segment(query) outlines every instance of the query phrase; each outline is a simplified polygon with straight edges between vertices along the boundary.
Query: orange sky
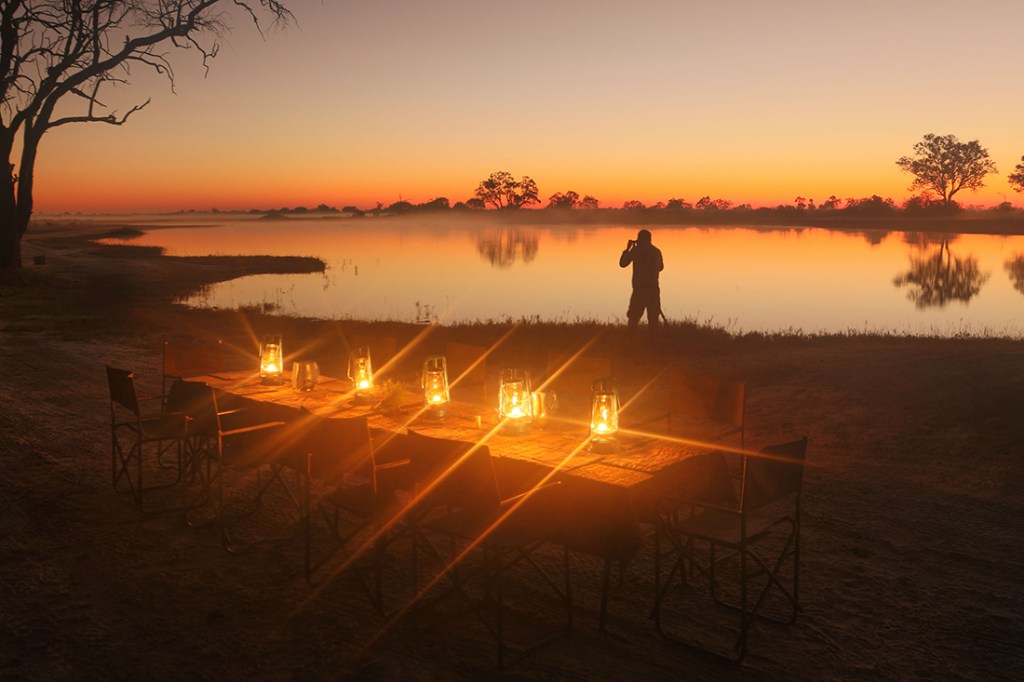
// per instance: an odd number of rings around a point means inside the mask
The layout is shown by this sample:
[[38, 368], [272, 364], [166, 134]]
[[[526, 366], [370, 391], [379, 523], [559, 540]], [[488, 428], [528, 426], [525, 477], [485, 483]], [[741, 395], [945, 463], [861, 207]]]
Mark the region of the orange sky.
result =
[[158, 79], [135, 70], [135, 90], [121, 89], [109, 100], [121, 109], [149, 96], [154, 102], [123, 127], [81, 126], [53, 130], [43, 141], [37, 179], [36, 211], [134, 211], [352, 204], [366, 208], [399, 200], [468, 199], [479, 181], [497, 169], [536, 179], [542, 199], [567, 189], [595, 196], [608, 208], [634, 198], [649, 204], [675, 197], [695, 201], [705, 195], [758, 206], [792, 202], [797, 195], [818, 200], [879, 194], [901, 201], [908, 196], [909, 178], [894, 165], [928, 131], [982, 142], [1000, 170], [983, 191], [958, 195], [962, 203], [992, 205], [1005, 199], [1024, 206], [1024, 196], [1010, 189], [1005, 178], [1024, 153], [1019, 114], [1024, 104], [1015, 69], [1024, 59], [1018, 28], [1024, 24], [1024, 4], [1011, 0], [978, 0], [970, 5], [944, 0], [866, 0], [856, 4], [813, 1], [700, 3], [675, 0], [519, 2], [511, 22], [506, 4], [445, 0], [429, 3], [399, 0], [352, 4], [290, 1], [299, 25], [260, 37], [245, 23], [238, 25], [205, 79], [192, 54], [178, 55], [176, 96]]

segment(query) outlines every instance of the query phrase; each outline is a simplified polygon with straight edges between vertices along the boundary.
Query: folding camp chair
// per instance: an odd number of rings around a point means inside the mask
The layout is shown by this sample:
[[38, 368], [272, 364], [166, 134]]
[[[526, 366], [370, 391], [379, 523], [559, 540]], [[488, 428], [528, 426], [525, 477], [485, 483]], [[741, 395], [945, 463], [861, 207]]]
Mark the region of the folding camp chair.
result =
[[[288, 423], [284, 420], [260, 420], [262, 416], [239, 409], [223, 411], [219, 409], [217, 395], [213, 388], [201, 383], [175, 380], [168, 391], [167, 403], [189, 417], [188, 443], [190, 481], [199, 483], [198, 491], [188, 495], [185, 505], [187, 522], [191, 525], [199, 525], [193, 513], [211, 500], [216, 504], [216, 520], [221, 524], [222, 538], [226, 550], [233, 551], [238, 548], [230, 541], [227, 530], [224, 485], [225, 473], [232, 469], [251, 469], [270, 462], [272, 468], [283, 466], [282, 461], [286, 456], [295, 454], [288, 448], [295, 432], [282, 428]], [[268, 482], [257, 481], [257, 493], [251, 505], [257, 506], [272, 481], [281, 480], [279, 471], [274, 471]], [[297, 510], [302, 503], [298, 493], [288, 489]]]
[[[550, 484], [507, 499], [501, 498], [488, 446], [460, 441], [429, 437], [410, 431], [408, 443], [412, 472], [417, 481], [417, 492], [406, 516], [413, 536], [413, 573], [415, 585], [419, 568], [418, 551], [422, 548], [441, 565], [440, 571], [428, 586], [436, 584], [445, 578], [452, 591], [462, 596], [495, 639], [499, 668], [506, 664], [506, 621], [503, 577], [514, 567], [524, 565], [530, 568], [531, 587], [543, 587], [548, 598], [555, 598], [565, 611], [566, 621], [556, 633], [526, 648], [520, 656], [566, 633], [572, 625], [571, 585], [568, 548], [558, 536], [552, 521], [555, 514], [560, 484]], [[561, 544], [564, 584], [560, 586], [535, 557], [536, 550], [548, 543]], [[471, 576], [481, 578], [485, 587], [493, 590], [495, 609], [493, 616], [484, 613], [483, 604], [470, 595], [468, 588]], [[483, 561], [472, 576], [462, 570], [469, 556], [477, 554]], [[438, 536], [447, 538], [453, 543], [452, 552], [446, 557], [431, 539]]]
[[[183, 448], [187, 434], [187, 420], [184, 413], [161, 410], [144, 415], [136, 389], [134, 372], [107, 366], [106, 370], [110, 399], [112, 476], [114, 490], [129, 492], [140, 511], [150, 512], [144, 508], [143, 492], [175, 486], [181, 481], [185, 465]], [[170, 471], [174, 478], [162, 477], [159, 483], [144, 484], [144, 474], [152, 467], [145, 464], [150, 450], [157, 471], [165, 474]], [[166, 461], [173, 451], [173, 461]]]
[[[690, 515], [682, 518], [676, 510], [663, 516], [657, 527], [655, 578], [656, 598], [652, 615], [659, 633], [666, 639], [680, 641], [668, 631], [664, 621], [668, 601], [681, 587], [675, 583], [676, 579], [685, 584], [698, 573], [706, 580], [714, 601], [739, 613], [740, 620], [732, 656], [739, 661], [746, 655], [748, 635], [755, 618], [786, 624], [795, 622], [799, 609], [801, 495], [807, 438], [794, 441], [766, 447], [760, 453], [744, 456], [742, 478], [738, 498], [733, 488], [723, 495], [721, 481], [730, 481], [726, 461], [719, 457], [717, 490], [711, 491], [716, 500], [679, 500], [692, 506]], [[675, 560], [663, 584], [661, 578], [661, 543], [664, 539], [670, 543]], [[737, 595], [726, 596], [722, 574], [728, 567], [738, 571], [736, 583]], [[732, 496], [731, 504], [721, 502], [723, 496]]]
[[[342, 419], [314, 417], [304, 424], [305, 437], [302, 449], [307, 452], [307, 475], [309, 482], [304, 499], [304, 558], [306, 580], [313, 585], [315, 574], [337, 554], [346, 550], [346, 556], [337, 573], [353, 569], [374, 606], [383, 614], [382, 577], [384, 554], [390, 542], [400, 534], [401, 526], [395, 523], [401, 508], [397, 492], [412, 485], [406, 477], [409, 469], [403, 434], [384, 434], [375, 445], [368, 428], [366, 417]], [[314, 525], [317, 521], [324, 531], [318, 534], [316, 539], [323, 539], [329, 546], [324, 550], [314, 548]], [[367, 567], [372, 574], [372, 585], [367, 578]], [[323, 492], [314, 496], [313, 487]]]

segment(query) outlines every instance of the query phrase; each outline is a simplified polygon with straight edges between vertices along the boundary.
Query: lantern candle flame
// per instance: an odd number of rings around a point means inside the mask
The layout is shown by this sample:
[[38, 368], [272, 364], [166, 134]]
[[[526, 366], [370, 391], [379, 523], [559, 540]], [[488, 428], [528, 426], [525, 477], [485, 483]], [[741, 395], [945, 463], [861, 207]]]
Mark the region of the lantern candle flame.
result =
[[595, 380], [592, 387], [591, 440], [590, 450], [605, 452], [617, 450], [616, 435], [619, 429], [618, 414], [619, 402], [612, 378], [609, 377]]
[[349, 356], [348, 376], [356, 389], [355, 400], [357, 404], [368, 404], [376, 401], [376, 397], [372, 394], [373, 384], [373, 372], [370, 351], [369, 347], [362, 346], [355, 349]]
[[278, 384], [282, 383], [284, 364], [282, 337], [278, 335], [265, 335], [260, 344], [260, 367], [259, 374], [262, 384]]
[[528, 373], [521, 369], [507, 368], [502, 370], [500, 377], [499, 390], [499, 403], [498, 407], [499, 417], [505, 422], [503, 430], [510, 433], [522, 433], [528, 428], [533, 416], [531, 391]]
[[443, 417], [447, 415], [450, 399], [450, 394], [445, 356], [433, 356], [426, 359], [424, 364], [421, 382], [424, 393], [424, 403], [427, 414], [434, 417]]

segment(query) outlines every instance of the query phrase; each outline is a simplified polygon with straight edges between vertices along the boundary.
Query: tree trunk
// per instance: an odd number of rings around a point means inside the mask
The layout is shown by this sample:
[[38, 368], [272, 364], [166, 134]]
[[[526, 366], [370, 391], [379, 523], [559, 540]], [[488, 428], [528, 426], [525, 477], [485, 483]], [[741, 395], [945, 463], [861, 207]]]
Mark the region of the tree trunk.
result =
[[21, 225], [19, 213], [11, 182], [4, 183], [1, 179], [0, 184], [8, 187], [0, 187], [0, 270], [9, 270], [21, 268], [21, 239], [27, 225]]
[[8, 227], [9, 224], [5, 219], [0, 227], [0, 270], [15, 270], [22, 267], [22, 238], [17, 237], [17, 230]]

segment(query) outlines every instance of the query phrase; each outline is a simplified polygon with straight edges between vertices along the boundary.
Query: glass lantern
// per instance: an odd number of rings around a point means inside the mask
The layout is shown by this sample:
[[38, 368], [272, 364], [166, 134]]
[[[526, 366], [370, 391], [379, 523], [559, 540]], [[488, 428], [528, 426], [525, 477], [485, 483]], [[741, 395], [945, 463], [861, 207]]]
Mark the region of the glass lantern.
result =
[[528, 429], [533, 417], [532, 398], [529, 376], [525, 370], [510, 368], [501, 370], [499, 385], [499, 402], [498, 409], [499, 417], [503, 423], [503, 430], [510, 433], [521, 433]]
[[281, 335], [265, 335], [260, 344], [260, 368], [259, 373], [262, 384], [281, 384], [284, 370], [284, 363], [282, 339]]
[[424, 363], [421, 383], [424, 393], [424, 404], [426, 413], [431, 416], [438, 417], [443, 417], [447, 415], [450, 402], [450, 395], [446, 363], [446, 358], [442, 356], [431, 356]]
[[362, 346], [355, 349], [349, 356], [348, 377], [352, 382], [355, 390], [356, 403], [363, 404], [376, 401], [373, 395], [373, 372], [369, 346]]
[[592, 385], [592, 403], [590, 432], [591, 444], [591, 450], [603, 452], [617, 450], [616, 435], [619, 429], [618, 417], [619, 405], [618, 396], [612, 379], [609, 377], [596, 380]]

